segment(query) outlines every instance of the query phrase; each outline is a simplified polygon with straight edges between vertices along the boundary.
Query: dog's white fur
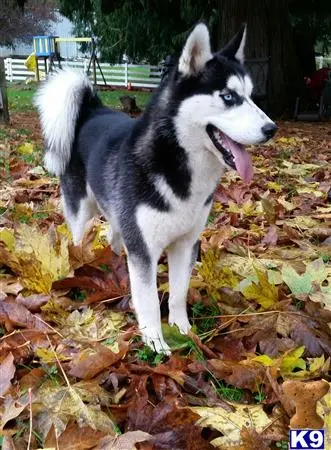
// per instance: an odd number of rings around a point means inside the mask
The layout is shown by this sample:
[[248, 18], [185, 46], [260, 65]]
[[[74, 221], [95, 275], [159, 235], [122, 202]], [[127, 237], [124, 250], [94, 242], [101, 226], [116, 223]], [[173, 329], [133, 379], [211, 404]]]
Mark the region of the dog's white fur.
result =
[[35, 104], [40, 112], [42, 127], [45, 141], [48, 149], [44, 157], [45, 166], [49, 172], [58, 176], [63, 174], [71, 156], [71, 147], [73, 143], [76, 123], [81, 105], [79, 101], [82, 86], [87, 86], [93, 93], [93, 85], [86, 75], [82, 72], [70, 70], [64, 70], [51, 77], [41, 86], [35, 99]]

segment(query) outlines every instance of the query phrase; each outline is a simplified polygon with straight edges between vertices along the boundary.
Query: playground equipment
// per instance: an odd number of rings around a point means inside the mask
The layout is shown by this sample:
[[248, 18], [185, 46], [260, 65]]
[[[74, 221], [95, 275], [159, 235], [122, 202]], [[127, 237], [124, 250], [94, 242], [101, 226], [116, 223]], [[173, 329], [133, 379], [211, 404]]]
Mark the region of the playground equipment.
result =
[[[61, 57], [58, 44], [62, 42], [67, 42], [86, 43], [90, 44], [91, 50], [89, 62], [87, 68], [87, 73], [90, 73], [91, 65], [92, 67], [94, 84], [97, 84], [97, 66], [99, 70], [105, 85], [107, 84], [97, 57], [97, 49], [96, 40], [90, 37], [68, 38], [63, 38], [55, 36], [34, 36], [33, 39], [34, 52], [30, 55], [25, 62], [26, 67], [35, 73], [36, 80], [38, 81], [45, 76], [54, 69], [55, 63], [57, 63], [58, 67], [62, 69], [61, 62], [62, 58]], [[39, 69], [39, 64], [38, 62], [40, 58], [44, 60], [44, 75]]]

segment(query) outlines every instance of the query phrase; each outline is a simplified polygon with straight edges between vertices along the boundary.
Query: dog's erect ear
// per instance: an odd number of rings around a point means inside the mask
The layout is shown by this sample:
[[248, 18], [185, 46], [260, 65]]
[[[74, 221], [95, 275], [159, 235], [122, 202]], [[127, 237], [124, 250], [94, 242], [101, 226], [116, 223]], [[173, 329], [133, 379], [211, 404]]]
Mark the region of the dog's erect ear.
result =
[[230, 59], [238, 60], [242, 65], [245, 59], [244, 55], [246, 39], [247, 27], [245, 23], [240, 30], [224, 48], [219, 52], [223, 55]]
[[199, 23], [193, 30], [189, 36], [186, 42], [179, 60], [178, 68], [179, 72], [186, 76], [191, 76], [196, 75], [203, 69], [205, 65], [208, 60], [212, 59], [210, 44], [210, 38], [209, 33], [207, 27], [203, 23]]

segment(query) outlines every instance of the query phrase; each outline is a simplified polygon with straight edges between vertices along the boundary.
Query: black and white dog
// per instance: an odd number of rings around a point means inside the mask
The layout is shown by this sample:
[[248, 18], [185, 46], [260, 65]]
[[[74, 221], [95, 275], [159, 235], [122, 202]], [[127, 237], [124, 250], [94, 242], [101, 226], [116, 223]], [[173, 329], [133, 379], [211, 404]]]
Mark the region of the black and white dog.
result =
[[196, 259], [199, 236], [204, 227], [211, 207], [213, 194], [221, 175], [229, 168], [236, 169], [243, 180], [250, 181], [253, 171], [250, 157], [243, 145], [263, 143], [273, 136], [278, 127], [251, 101], [252, 82], [243, 65], [246, 28], [242, 29], [224, 49], [215, 54], [211, 54], [209, 32], [204, 24], [198, 24], [187, 39], [178, 62], [154, 96], [142, 116], [135, 120], [120, 112], [113, 111], [103, 106], [87, 76], [78, 72], [62, 71], [48, 79], [39, 92], [36, 101], [40, 114], [46, 144], [45, 165], [50, 172], [60, 176], [64, 214], [76, 245], [82, 239], [86, 222], [100, 211], [111, 224], [110, 244], [117, 253], [124, 246], [127, 256], [133, 302], [144, 341], [158, 352], [169, 352], [169, 348], [163, 339], [156, 279], [158, 258], [165, 249], [168, 257], [170, 291], [169, 306], [169, 324], [176, 324], [182, 333], [186, 333], [190, 327], [186, 309], [186, 297], [192, 268]]

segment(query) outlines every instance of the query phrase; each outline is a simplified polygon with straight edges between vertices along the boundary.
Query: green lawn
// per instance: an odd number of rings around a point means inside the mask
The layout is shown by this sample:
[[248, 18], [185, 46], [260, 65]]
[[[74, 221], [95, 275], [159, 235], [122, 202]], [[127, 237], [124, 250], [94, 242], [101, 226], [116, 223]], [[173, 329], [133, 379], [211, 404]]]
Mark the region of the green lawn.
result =
[[[36, 86], [14, 85], [16, 86], [9, 85], [8, 89], [9, 107], [11, 111], [26, 111], [34, 108], [33, 105], [33, 97], [36, 91]], [[138, 91], [129, 92], [124, 89], [116, 89], [118, 90], [99, 91], [99, 94], [104, 103], [109, 106], [115, 108], [120, 108], [121, 106], [119, 99], [122, 95], [128, 95], [135, 96], [138, 107], [144, 108], [148, 102], [152, 94], [153, 93]]]

